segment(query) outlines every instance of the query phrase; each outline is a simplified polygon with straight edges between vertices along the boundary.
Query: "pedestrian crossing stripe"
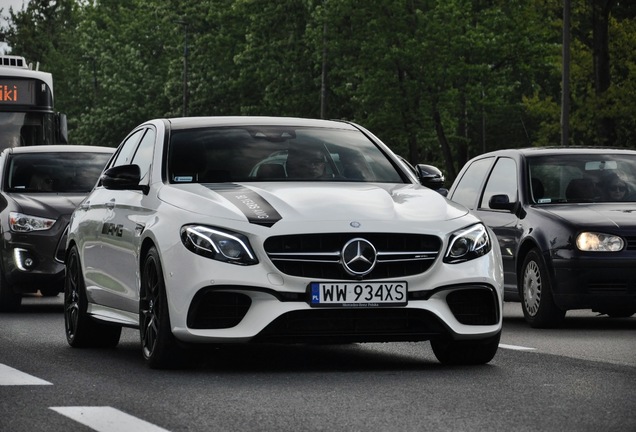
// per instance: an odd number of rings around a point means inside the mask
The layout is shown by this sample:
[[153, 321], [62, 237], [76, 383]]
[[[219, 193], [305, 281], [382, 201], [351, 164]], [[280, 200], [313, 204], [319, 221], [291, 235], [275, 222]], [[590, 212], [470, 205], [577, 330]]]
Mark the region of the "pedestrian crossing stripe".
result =
[[167, 430], [108, 406], [77, 406], [75, 407], [49, 407], [53, 410], [98, 432], [168, 432]]
[[8, 386], [13, 385], [17, 386], [22, 385], [52, 385], [52, 383], [33, 376], [15, 369], [3, 364], [0, 364], [0, 386]]

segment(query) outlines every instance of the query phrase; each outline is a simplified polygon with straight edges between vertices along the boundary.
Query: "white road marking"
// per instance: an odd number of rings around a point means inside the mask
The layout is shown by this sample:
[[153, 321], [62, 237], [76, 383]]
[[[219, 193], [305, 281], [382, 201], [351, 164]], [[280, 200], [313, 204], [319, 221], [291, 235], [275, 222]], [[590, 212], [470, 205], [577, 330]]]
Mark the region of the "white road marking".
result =
[[86, 407], [49, 407], [53, 410], [82, 424], [98, 432], [169, 432], [164, 429], [111, 407], [106, 406], [98, 407]]
[[5, 385], [52, 385], [52, 383], [46, 381], [25, 373], [13, 368], [3, 364], [0, 364], [0, 386]]
[[513, 350], [524, 351], [533, 351], [537, 349], [535, 348], [527, 347], [512, 345], [503, 344], [499, 344], [500, 349], [501, 348]]

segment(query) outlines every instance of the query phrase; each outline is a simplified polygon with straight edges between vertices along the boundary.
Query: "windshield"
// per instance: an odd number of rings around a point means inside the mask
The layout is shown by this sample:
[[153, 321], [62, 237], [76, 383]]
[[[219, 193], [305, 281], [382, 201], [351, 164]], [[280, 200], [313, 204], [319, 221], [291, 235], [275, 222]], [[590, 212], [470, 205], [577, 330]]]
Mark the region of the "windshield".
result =
[[318, 128], [267, 127], [251, 127], [211, 128], [175, 131], [171, 137], [168, 168], [171, 183], [259, 181], [344, 181], [404, 183], [403, 175], [394, 164], [375, 144], [359, 131]]
[[57, 152], [55, 153], [42, 153], [14, 154], [9, 161], [6, 172], [5, 189], [9, 192], [18, 192], [29, 193], [33, 192], [56, 193], [87, 193], [91, 191], [111, 155], [107, 153]]
[[4, 112], [0, 112], [0, 150], [7, 148], [22, 146], [41, 145], [55, 144], [55, 118], [53, 114], [49, 113], [42, 113]]
[[580, 154], [576, 155], [564, 154], [528, 158], [532, 202], [539, 204], [570, 202], [603, 202], [636, 201], [636, 156], [625, 154]]

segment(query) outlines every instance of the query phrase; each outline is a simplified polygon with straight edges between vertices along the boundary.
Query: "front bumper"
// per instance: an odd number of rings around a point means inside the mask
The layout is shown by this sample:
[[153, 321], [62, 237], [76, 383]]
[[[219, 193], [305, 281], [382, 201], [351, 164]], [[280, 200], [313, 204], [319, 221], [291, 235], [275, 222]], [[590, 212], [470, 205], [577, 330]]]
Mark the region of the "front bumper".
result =
[[[311, 279], [281, 274], [264, 262], [254, 266], [238, 267], [196, 256], [189, 256], [189, 261], [164, 256], [163, 261], [172, 330], [175, 336], [182, 341], [203, 343], [264, 341], [297, 342], [364, 342], [417, 341], [436, 339], [480, 339], [495, 335], [501, 331], [502, 321], [503, 276], [496, 255], [492, 254], [461, 264], [446, 264], [440, 259], [425, 273], [406, 278], [409, 287], [408, 302], [406, 306], [360, 308], [334, 307], [315, 308], [310, 305], [308, 287]], [[237, 283], [238, 274], [242, 283]]]
[[621, 309], [633, 309], [636, 313], [636, 258], [619, 259], [612, 257], [595, 256], [575, 259], [553, 259], [554, 275], [553, 291], [555, 303], [564, 310], [573, 309], [591, 309], [598, 311]]
[[2, 252], [2, 267], [6, 281], [17, 292], [24, 293], [35, 292], [39, 289], [44, 288], [50, 289], [56, 287], [62, 292], [63, 287], [64, 271], [63, 255], [66, 241], [66, 225], [59, 227], [55, 226], [51, 230], [26, 233], [5, 232], [3, 237]]

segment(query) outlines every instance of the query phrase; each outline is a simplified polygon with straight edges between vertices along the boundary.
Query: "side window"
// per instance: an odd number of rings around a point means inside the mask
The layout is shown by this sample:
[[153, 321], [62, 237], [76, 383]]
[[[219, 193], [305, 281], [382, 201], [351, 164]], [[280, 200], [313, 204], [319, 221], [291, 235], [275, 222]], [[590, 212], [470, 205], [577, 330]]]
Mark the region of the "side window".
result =
[[481, 159], [474, 162], [470, 165], [460, 180], [450, 199], [461, 204], [470, 209], [474, 209], [480, 190], [480, 188], [494, 158], [490, 157], [490, 158]]
[[132, 162], [140, 167], [140, 175], [142, 183], [147, 184], [148, 182], [148, 175], [152, 162], [155, 139], [155, 131], [152, 129], [148, 129], [141, 141], [133, 157]]
[[493, 195], [500, 194], [508, 195], [510, 202], [517, 201], [518, 197], [517, 188], [517, 167], [515, 161], [509, 158], [499, 158], [496, 162], [494, 167], [485, 187], [483, 196], [482, 196], [479, 208], [489, 208], [488, 201]]
[[145, 130], [146, 129], [140, 129], [131, 135], [120, 145], [120, 149], [118, 154], [114, 162], [113, 161], [112, 167], [130, 164], [138, 144]]

